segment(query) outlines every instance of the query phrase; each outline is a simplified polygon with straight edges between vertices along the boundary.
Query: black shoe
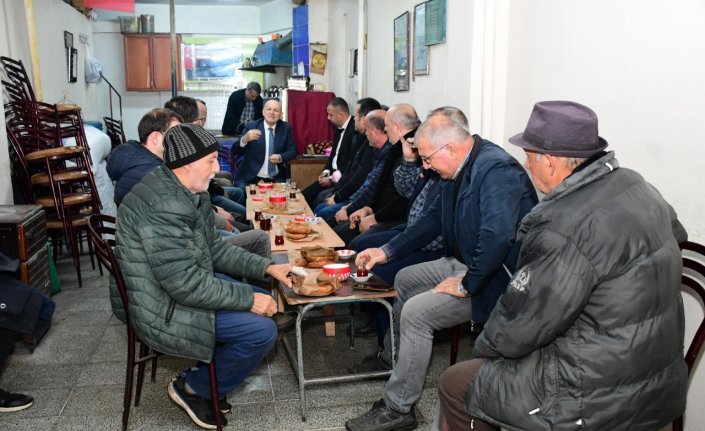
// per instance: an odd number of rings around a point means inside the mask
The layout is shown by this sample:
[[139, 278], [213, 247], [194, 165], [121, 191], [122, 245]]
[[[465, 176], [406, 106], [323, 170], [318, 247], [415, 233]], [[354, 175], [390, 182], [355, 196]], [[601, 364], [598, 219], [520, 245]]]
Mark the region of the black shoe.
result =
[[30, 407], [33, 403], [33, 399], [31, 396], [17, 393], [12, 393], [4, 391], [0, 389], [0, 412], [4, 413], [9, 412], [14, 412], [22, 410]]
[[[360, 338], [366, 338], [376, 336], [377, 334], [376, 326], [372, 323], [370, 323], [360, 326], [356, 326], [354, 329], [354, 336]], [[348, 335], [350, 335], [350, 331], [349, 326], [347, 330]]]
[[224, 399], [219, 400], [218, 404], [218, 408], [222, 414], [227, 414], [231, 411], [232, 407], [232, 405], [227, 401], [227, 397], [222, 398]]
[[[196, 394], [191, 394], [187, 393], [184, 387], [185, 383], [185, 378], [179, 375], [176, 379], [169, 383], [168, 389], [168, 393], [171, 399], [178, 405], [183, 408], [195, 424], [205, 429], [217, 429], [216, 421], [213, 411], [212, 402]], [[220, 420], [223, 426], [227, 426], [227, 419], [221, 414]]]
[[382, 398], [373, 405], [371, 410], [355, 418], [348, 420], [345, 424], [346, 431], [401, 431], [414, 430], [417, 425], [415, 414], [413, 407], [409, 413], [399, 412], [386, 405]]
[[381, 352], [380, 352], [369, 355], [363, 359], [361, 363], [349, 367], [347, 371], [351, 374], [367, 373], [371, 372], [384, 371], [389, 371], [393, 368], [388, 364], [381, 358]]

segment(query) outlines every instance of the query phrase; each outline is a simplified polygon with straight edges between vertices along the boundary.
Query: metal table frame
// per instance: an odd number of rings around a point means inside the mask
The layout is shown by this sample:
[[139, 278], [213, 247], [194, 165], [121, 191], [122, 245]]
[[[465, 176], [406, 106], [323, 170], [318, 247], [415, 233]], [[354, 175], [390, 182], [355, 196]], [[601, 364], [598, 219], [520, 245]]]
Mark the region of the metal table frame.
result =
[[[375, 302], [384, 305], [389, 313], [390, 321], [390, 331], [392, 351], [392, 358], [396, 356], [395, 347], [393, 309], [391, 304], [383, 298], [364, 298], [356, 297], [348, 300], [344, 299], [330, 300], [331, 301], [320, 300], [296, 307], [296, 323], [295, 327], [296, 339], [296, 352], [293, 351], [292, 347], [284, 334], [280, 333], [279, 337], [299, 383], [301, 421], [306, 421], [306, 406], [305, 389], [306, 385], [320, 384], [338, 382], [346, 382], [387, 376], [391, 375], [392, 371], [382, 371], [335, 376], [314, 378], [307, 379], [304, 374], [303, 349], [302, 323], [309, 311], [315, 308], [331, 305], [351, 304], [365, 302]], [[351, 349], [354, 345], [354, 333], [351, 319]], [[324, 316], [326, 320], [350, 316], [337, 316]]]

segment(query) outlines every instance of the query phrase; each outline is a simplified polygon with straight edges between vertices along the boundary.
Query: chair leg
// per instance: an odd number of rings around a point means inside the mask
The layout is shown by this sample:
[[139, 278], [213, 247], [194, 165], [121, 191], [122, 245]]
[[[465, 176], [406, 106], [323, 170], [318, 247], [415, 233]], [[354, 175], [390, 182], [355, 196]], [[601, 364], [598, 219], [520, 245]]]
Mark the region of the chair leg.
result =
[[209, 365], [210, 384], [214, 415], [215, 416], [217, 429], [218, 431], [222, 431], [223, 427], [221, 419], [221, 414], [218, 407], [219, 399], [217, 378], [216, 371], [216, 366], [215, 359], [214, 357]]
[[[141, 398], [141, 392], [143, 381], [146, 364], [146, 362], [141, 359], [137, 366], [138, 367], [137, 384], [135, 398], [135, 406], [138, 406]], [[148, 346], [144, 343], [140, 343], [140, 350], [139, 355], [140, 359], [148, 355], [150, 350]]]
[[455, 364], [457, 360], [459, 342], [460, 328], [460, 324], [450, 328], [451, 333], [450, 350], [450, 364], [451, 366]]
[[157, 362], [158, 356], [157, 358], [156, 354], [152, 360], [151, 369], [151, 382], [154, 383], [156, 382]]
[[126, 431], [128, 426], [129, 416], [133, 385], [135, 358], [135, 336], [131, 329], [128, 329], [128, 351], [126, 375], [124, 392], [122, 424], [122, 431]]
[[683, 431], [683, 416], [680, 417], [673, 421], [672, 426], [672, 431]]

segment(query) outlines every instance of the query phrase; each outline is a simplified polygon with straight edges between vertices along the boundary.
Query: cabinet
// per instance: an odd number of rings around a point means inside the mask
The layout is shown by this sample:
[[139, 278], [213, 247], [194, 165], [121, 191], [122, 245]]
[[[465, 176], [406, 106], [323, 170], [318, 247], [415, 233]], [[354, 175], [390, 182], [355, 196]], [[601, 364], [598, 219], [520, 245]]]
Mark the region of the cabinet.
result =
[[49, 264], [46, 242], [47, 240], [45, 212], [40, 205], [15, 205], [13, 206], [0, 206], [0, 251], [12, 259], [19, 259], [19, 278], [24, 282], [38, 288], [43, 292], [50, 295]]
[[[124, 34], [125, 69], [126, 91], [171, 91], [171, 36], [167, 34]], [[177, 34], [177, 88], [182, 91], [183, 85], [181, 74], [181, 37]]]
[[293, 181], [297, 182], [297, 188], [303, 190], [315, 181], [316, 182], [327, 162], [327, 157], [322, 156], [298, 158], [289, 162], [290, 170], [290, 175]]

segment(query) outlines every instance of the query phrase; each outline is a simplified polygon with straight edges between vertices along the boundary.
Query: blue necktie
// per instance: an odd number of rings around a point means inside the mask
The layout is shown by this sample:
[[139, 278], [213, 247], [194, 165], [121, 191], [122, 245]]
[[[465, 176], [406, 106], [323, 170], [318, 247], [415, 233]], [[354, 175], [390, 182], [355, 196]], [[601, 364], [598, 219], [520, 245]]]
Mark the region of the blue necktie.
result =
[[274, 178], [277, 173], [277, 169], [275, 164], [269, 161], [269, 157], [274, 154], [274, 142], [275, 144], [274, 137], [273, 128], [268, 128], [269, 132], [268, 158], [268, 170], [267, 170], [269, 178]]

